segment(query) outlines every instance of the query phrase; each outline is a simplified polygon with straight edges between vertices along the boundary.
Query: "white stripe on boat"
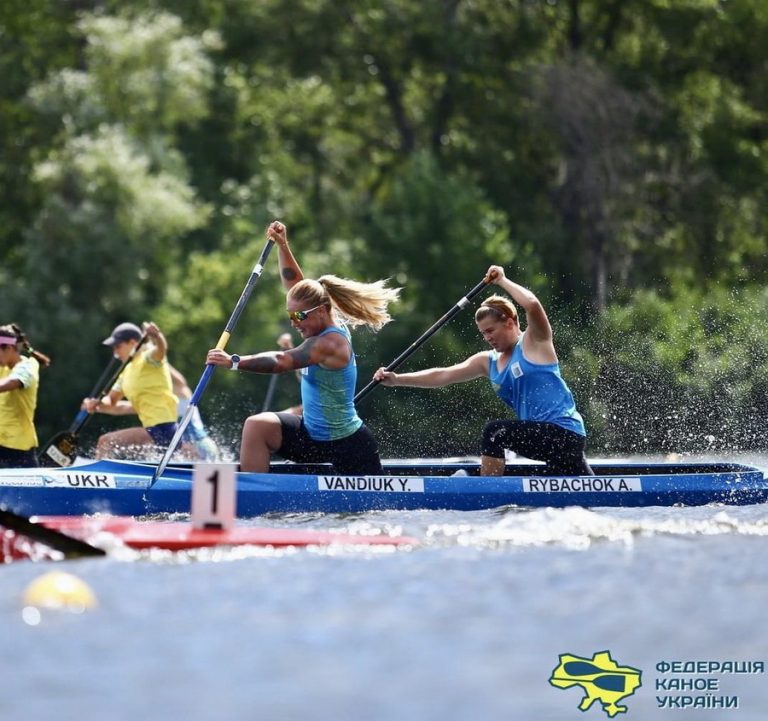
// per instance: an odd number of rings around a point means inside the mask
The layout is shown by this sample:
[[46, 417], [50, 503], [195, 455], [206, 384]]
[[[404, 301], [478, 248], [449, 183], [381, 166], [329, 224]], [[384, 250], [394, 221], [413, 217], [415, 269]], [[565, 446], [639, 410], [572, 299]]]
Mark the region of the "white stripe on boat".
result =
[[346, 476], [333, 475], [329, 476], [318, 476], [318, 491], [349, 491], [395, 493], [424, 493], [424, 478], [416, 477], [386, 476]]
[[560, 493], [564, 492], [575, 493], [635, 492], [643, 492], [641, 479], [637, 477], [603, 477], [593, 476], [591, 477], [564, 477], [560, 478], [550, 477], [523, 478], [523, 492], [529, 492]]

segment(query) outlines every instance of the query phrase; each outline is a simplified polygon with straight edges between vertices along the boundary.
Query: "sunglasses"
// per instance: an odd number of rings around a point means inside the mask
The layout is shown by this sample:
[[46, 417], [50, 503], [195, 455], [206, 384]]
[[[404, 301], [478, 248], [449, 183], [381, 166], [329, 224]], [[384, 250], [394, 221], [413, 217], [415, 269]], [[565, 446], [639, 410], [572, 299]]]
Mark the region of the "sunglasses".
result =
[[324, 306], [322, 304], [307, 310], [299, 310], [291, 312], [288, 312], [288, 316], [291, 321], [296, 321], [300, 322], [306, 320], [310, 313]]

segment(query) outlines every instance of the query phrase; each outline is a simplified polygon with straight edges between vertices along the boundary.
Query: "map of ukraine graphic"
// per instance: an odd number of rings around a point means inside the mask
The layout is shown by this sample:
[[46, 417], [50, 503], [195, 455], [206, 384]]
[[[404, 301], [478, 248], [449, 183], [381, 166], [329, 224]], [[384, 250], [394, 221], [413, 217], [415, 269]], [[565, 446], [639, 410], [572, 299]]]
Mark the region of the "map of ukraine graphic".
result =
[[560, 663], [553, 671], [549, 681], [551, 685], [560, 688], [567, 688], [580, 685], [586, 694], [579, 705], [581, 712], [589, 709], [595, 701], [599, 701], [607, 715], [611, 717], [627, 711], [627, 706], [619, 706], [618, 702], [631, 695], [641, 686], [642, 672], [638, 669], [626, 666], [620, 666], [611, 658], [609, 650], [593, 654], [592, 659], [579, 657], [571, 654], [560, 654], [559, 659]]

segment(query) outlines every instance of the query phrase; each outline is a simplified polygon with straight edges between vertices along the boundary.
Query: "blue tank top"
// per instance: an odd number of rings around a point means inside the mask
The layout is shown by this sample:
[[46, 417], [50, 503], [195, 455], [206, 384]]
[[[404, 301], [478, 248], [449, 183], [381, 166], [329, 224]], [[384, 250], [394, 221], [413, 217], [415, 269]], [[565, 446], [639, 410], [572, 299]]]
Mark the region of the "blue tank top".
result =
[[560, 374], [559, 363], [545, 364], [532, 363], [524, 358], [522, 347], [523, 336], [521, 336], [507, 365], [499, 372], [497, 365], [497, 361], [500, 354], [494, 350], [489, 353], [489, 378], [494, 390], [501, 400], [514, 409], [519, 419], [552, 423], [583, 436], [587, 436], [583, 420], [576, 408], [572, 393]]
[[[315, 364], [301, 369], [301, 391], [304, 424], [311, 438], [320, 441], [327, 441], [345, 438], [357, 431], [363, 424], [355, 409], [354, 399], [357, 377], [357, 372], [355, 356], [353, 351], [349, 363], [342, 369], [327, 369]], [[330, 326], [319, 334], [321, 336], [331, 332], [340, 333], [351, 346], [351, 335], [345, 327]]]

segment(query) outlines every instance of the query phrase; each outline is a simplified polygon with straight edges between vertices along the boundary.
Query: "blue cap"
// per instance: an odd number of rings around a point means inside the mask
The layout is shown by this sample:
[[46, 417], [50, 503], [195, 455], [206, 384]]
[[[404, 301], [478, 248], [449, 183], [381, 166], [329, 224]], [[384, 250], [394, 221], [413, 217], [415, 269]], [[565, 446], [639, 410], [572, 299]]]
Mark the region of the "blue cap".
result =
[[118, 325], [114, 328], [110, 336], [102, 342], [103, 345], [112, 346], [117, 343], [132, 340], [140, 340], [142, 336], [142, 330], [136, 325], [130, 322], [126, 322]]

